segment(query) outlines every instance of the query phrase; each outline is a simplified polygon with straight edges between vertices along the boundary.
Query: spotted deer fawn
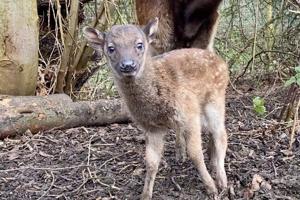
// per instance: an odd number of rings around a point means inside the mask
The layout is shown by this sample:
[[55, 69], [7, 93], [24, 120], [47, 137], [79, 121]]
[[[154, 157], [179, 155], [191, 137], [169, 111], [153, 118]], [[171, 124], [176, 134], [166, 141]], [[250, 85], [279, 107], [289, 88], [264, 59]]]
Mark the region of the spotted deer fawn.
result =
[[[224, 162], [227, 146], [227, 137], [224, 123], [225, 105], [225, 92], [228, 82], [228, 71], [226, 63], [220, 58], [210, 51], [198, 49], [184, 49], [176, 50], [157, 56], [152, 56], [148, 46], [154, 41], [158, 25], [157, 18], [148, 23], [143, 29], [133, 25], [114, 25], [109, 32], [103, 33], [93, 28], [85, 27], [83, 32], [91, 47], [99, 51], [103, 51], [112, 70], [119, 93], [124, 99], [133, 120], [146, 131], [146, 176], [141, 200], [147, 200], [152, 198], [153, 187], [164, 145], [164, 137], [170, 129], [176, 131], [176, 157], [185, 158], [186, 153], [195, 165], [209, 194], [216, 195], [218, 191], [217, 186], [222, 189], [227, 188], [227, 181]], [[209, 173], [205, 164], [202, 146], [201, 127], [206, 127], [211, 135], [209, 146], [211, 163], [216, 173], [216, 184]]]

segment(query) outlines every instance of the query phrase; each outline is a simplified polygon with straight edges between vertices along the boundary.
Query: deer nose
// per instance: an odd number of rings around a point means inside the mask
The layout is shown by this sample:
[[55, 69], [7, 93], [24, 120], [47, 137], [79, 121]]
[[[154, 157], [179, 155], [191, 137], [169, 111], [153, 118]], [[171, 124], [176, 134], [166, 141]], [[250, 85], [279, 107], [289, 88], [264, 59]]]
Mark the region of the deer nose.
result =
[[123, 72], [127, 73], [132, 72], [136, 70], [136, 64], [133, 60], [129, 59], [125, 60], [124, 59], [121, 63], [120, 67], [120, 71]]

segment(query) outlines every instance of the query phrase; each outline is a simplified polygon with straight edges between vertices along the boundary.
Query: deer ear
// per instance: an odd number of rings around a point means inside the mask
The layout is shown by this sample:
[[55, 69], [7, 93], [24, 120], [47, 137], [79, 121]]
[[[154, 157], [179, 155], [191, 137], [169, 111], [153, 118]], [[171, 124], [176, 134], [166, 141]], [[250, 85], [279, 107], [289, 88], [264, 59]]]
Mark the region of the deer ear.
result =
[[101, 32], [94, 28], [88, 27], [84, 27], [83, 30], [83, 35], [87, 40], [90, 46], [94, 49], [100, 51], [102, 50], [104, 43], [104, 33]]
[[157, 17], [149, 21], [147, 25], [143, 28], [143, 30], [146, 35], [148, 39], [148, 42], [151, 44], [156, 37], [156, 35], [158, 31], [158, 25], [159, 21]]

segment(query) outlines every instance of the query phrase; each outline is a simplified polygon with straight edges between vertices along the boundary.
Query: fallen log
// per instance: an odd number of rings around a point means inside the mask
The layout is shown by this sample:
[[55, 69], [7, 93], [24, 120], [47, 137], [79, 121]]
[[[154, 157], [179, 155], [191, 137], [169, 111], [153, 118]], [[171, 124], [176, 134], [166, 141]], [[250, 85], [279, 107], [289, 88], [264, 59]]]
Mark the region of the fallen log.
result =
[[44, 97], [38, 96], [8, 96], [0, 95], [0, 139], [1, 139], [22, 134], [28, 130], [34, 133], [55, 128], [63, 129], [82, 126], [96, 126], [105, 125], [113, 123], [120, 123], [129, 122], [129, 116], [124, 103], [119, 99], [109, 100], [87, 101], [73, 102], [66, 94], [57, 94]]

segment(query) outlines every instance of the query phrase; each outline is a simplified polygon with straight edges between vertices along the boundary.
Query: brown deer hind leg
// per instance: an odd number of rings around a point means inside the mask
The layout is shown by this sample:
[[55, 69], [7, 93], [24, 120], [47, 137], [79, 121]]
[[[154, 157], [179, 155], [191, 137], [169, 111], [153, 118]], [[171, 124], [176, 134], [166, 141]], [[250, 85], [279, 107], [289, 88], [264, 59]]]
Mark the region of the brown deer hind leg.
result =
[[218, 186], [222, 189], [226, 188], [227, 186], [227, 179], [224, 165], [226, 153], [227, 145], [227, 136], [224, 123], [224, 114], [225, 110], [224, 105], [224, 100], [221, 100], [219, 104], [215, 103], [213, 103], [206, 105], [205, 110], [205, 114], [209, 131], [211, 133], [210, 150], [210, 155], [211, 163], [213, 166], [216, 172], [216, 181]]
[[210, 194], [217, 194], [217, 189], [215, 185], [214, 181], [208, 171], [204, 161], [204, 157], [203, 153], [202, 144], [201, 134], [200, 117], [195, 117], [188, 121], [189, 125], [185, 126], [185, 137], [186, 141], [187, 153], [190, 158], [195, 165], [205, 186], [206, 186], [207, 192]]

